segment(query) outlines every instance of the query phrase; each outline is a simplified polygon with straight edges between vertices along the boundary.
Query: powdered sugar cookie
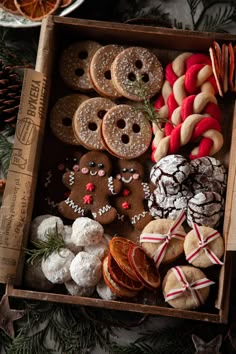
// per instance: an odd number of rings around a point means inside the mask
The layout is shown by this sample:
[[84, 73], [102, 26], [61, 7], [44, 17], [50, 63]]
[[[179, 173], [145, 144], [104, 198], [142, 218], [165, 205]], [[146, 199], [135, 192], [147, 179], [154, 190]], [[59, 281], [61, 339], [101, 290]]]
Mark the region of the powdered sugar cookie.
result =
[[198, 226], [194, 223], [193, 228], [186, 236], [184, 242], [184, 250], [187, 261], [196, 267], [205, 268], [217, 264], [222, 265], [222, 262], [220, 260], [224, 253], [224, 242], [222, 237], [218, 231], [210, 227], [202, 226]]
[[117, 298], [116, 294], [112, 292], [112, 290], [108, 287], [103, 278], [101, 278], [101, 279], [97, 285], [96, 288], [97, 294], [98, 292], [99, 297], [105, 300], [117, 300]]
[[70, 271], [72, 279], [73, 279], [76, 284], [82, 287], [91, 287], [96, 286], [96, 285], [99, 281], [101, 279], [102, 273], [102, 264], [100, 260], [97, 256], [82, 251], [77, 254], [71, 263], [70, 267]]
[[186, 234], [184, 229], [182, 225], [181, 225], [185, 218], [185, 216], [182, 212], [175, 221], [168, 219], [164, 219], [154, 220], [150, 222], [146, 226], [143, 230], [140, 236], [140, 241], [141, 245], [149, 256], [154, 259], [155, 263], [157, 267], [162, 263], [168, 263], [172, 262], [178, 258], [183, 252], [183, 248], [184, 240]]
[[44, 274], [46, 278], [54, 284], [58, 283], [60, 284], [70, 280], [71, 278], [70, 271], [70, 267], [71, 263], [75, 256], [69, 249], [64, 248], [57, 252], [53, 252], [49, 257], [44, 260], [42, 260], [41, 266]]
[[79, 106], [74, 115], [73, 122], [73, 127], [74, 133], [78, 141], [85, 147], [90, 150], [104, 150], [105, 148], [101, 138], [101, 128], [102, 120], [104, 116], [108, 111], [108, 110], [113, 107], [117, 105], [107, 98], [95, 97], [85, 101]]
[[108, 45], [102, 47], [98, 49], [92, 58], [90, 65], [90, 78], [96, 91], [102, 96], [113, 98], [118, 98], [122, 96], [116, 89], [113, 83], [113, 80], [111, 74], [111, 66], [115, 58], [124, 48], [124, 47], [117, 45], [112, 44]]
[[25, 266], [23, 274], [23, 282], [24, 286], [30, 289], [41, 291], [51, 291], [54, 286], [54, 284], [46, 278], [41, 268], [41, 262], [36, 261], [32, 264], [26, 263]]
[[95, 245], [101, 242], [103, 237], [104, 231], [103, 226], [96, 221], [91, 219], [87, 217], [80, 217], [75, 220], [72, 225], [72, 232], [71, 239], [73, 243], [77, 246], [84, 246]]
[[90, 62], [92, 58], [95, 53], [101, 46], [100, 44], [94, 41], [88, 40], [84, 40], [73, 43], [63, 50], [60, 60], [59, 67], [60, 74], [63, 80], [68, 87], [75, 90], [85, 91], [89, 91], [93, 90], [93, 86], [90, 80], [89, 75], [89, 68]]
[[140, 80], [145, 89], [145, 94], [146, 98], [150, 98], [160, 91], [163, 81], [163, 69], [161, 64], [155, 54], [146, 48], [140, 47], [129, 47], [116, 56], [116, 57], [112, 64], [111, 71], [112, 77], [114, 80], [114, 85], [121, 95], [131, 100], [138, 101], [144, 100], [141, 94], [137, 81]]
[[72, 126], [72, 120], [75, 112], [82, 102], [88, 99], [90, 97], [80, 94], [74, 94], [59, 98], [53, 107], [50, 113], [50, 126], [55, 136], [60, 140], [66, 144], [76, 145], [80, 145], [80, 142], [76, 138]]
[[64, 283], [65, 286], [70, 295], [74, 296], [78, 296], [89, 297], [94, 293], [95, 289], [95, 287], [94, 286], [90, 287], [82, 287], [78, 285], [72, 280], [69, 281]]
[[199, 269], [195, 267], [191, 266], [178, 266], [170, 269], [167, 273], [163, 280], [162, 286], [163, 292], [165, 299], [172, 307], [180, 309], [195, 309], [199, 307], [205, 303], [209, 295], [210, 290], [209, 286], [214, 284], [211, 280], [207, 279], [204, 273]]
[[40, 215], [34, 218], [31, 223], [30, 228], [30, 240], [33, 241], [41, 240], [42, 241], [46, 241], [47, 239], [48, 232], [52, 231], [56, 232], [57, 229], [57, 233], [63, 235], [64, 229], [64, 225], [62, 219], [59, 217], [48, 214], [44, 214], [46, 215]]
[[84, 251], [90, 254], [92, 254], [98, 257], [101, 261], [108, 255], [109, 249], [109, 244], [107, 240], [106, 240], [104, 236], [99, 243], [90, 245], [84, 247]]
[[67, 248], [73, 252], [75, 254], [76, 254], [81, 251], [82, 251], [83, 247], [81, 246], [76, 245], [72, 240], [71, 238], [72, 234], [72, 226], [68, 225], [66, 225], [64, 226], [63, 239], [65, 243], [66, 247]]
[[102, 123], [102, 139], [108, 151], [115, 156], [124, 159], [132, 159], [142, 155], [149, 147], [152, 137], [151, 125], [142, 112], [129, 105], [122, 104], [114, 107], [109, 110], [104, 117]]

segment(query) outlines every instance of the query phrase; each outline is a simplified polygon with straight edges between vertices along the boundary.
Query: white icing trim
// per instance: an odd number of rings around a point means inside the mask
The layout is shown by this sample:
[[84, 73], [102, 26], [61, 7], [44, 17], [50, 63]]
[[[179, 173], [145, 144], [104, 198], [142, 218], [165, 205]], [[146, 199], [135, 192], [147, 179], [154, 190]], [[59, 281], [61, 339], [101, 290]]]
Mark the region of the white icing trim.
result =
[[144, 193], [144, 197], [145, 199], [149, 199], [151, 195], [151, 193], [150, 188], [148, 183], [142, 182], [143, 189]]
[[131, 219], [131, 224], [136, 224], [141, 218], [147, 216], [145, 215], [149, 213], [147, 211], [143, 211], [143, 212], [137, 215], [134, 215]]
[[68, 197], [65, 201], [66, 204], [73, 209], [74, 212], [82, 215], [83, 217], [84, 215], [84, 211], [86, 211], [79, 206], [80, 205], [75, 204], [73, 200]]
[[51, 170], [48, 170], [47, 173], [46, 182], [45, 180], [44, 186], [47, 188], [49, 184], [51, 184], [52, 173]]
[[75, 178], [75, 174], [72, 170], [69, 175], [69, 184], [70, 186], [74, 184]]
[[110, 192], [114, 195], [118, 194], [117, 193], [116, 191], [115, 193], [113, 181], [113, 177], [111, 175], [108, 179], [108, 188]]

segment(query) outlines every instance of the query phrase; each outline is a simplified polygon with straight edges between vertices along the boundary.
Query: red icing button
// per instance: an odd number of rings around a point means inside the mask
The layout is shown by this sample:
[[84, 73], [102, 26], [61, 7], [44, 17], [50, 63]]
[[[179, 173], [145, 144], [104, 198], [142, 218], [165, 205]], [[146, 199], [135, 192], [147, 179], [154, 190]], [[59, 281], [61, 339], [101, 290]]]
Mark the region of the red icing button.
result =
[[83, 198], [84, 205], [85, 204], [91, 204], [93, 199], [91, 195], [85, 195]]
[[122, 203], [122, 208], [125, 209], [129, 209], [130, 208], [130, 204], [126, 201]]
[[90, 182], [90, 184], [89, 182], [86, 186], [86, 190], [91, 192], [95, 189], [95, 185], [94, 184]]
[[123, 197], [124, 196], [126, 196], [130, 195], [130, 190], [126, 189], [125, 188], [122, 192]]

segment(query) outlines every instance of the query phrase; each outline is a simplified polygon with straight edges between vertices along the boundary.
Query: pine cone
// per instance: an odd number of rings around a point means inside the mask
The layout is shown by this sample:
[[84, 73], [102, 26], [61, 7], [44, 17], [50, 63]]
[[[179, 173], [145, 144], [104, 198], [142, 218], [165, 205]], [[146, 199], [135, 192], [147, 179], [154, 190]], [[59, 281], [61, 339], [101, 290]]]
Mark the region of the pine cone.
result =
[[5, 66], [0, 59], [0, 128], [3, 128], [5, 124], [10, 123], [12, 126], [16, 123], [19, 106], [22, 86], [22, 82], [20, 79], [18, 74], [13, 70], [11, 66]]

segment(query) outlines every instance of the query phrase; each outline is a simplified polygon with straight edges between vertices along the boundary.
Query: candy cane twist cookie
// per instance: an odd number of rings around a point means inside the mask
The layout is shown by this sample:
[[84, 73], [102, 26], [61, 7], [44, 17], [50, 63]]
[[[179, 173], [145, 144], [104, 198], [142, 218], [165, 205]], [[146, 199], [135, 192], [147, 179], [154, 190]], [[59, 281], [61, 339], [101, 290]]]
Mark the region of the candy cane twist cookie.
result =
[[121, 104], [114, 107], [109, 110], [104, 117], [102, 123], [102, 138], [107, 150], [113, 155], [119, 158], [128, 159], [133, 159], [143, 154], [149, 147], [152, 137], [152, 133], [151, 126], [145, 116], [141, 111], [137, 111], [133, 106]]
[[110, 98], [117, 98], [122, 96], [116, 89], [114, 85], [112, 76], [111, 75], [111, 66], [115, 58], [120, 52], [124, 50], [124, 47], [117, 45], [107, 45], [100, 48], [96, 52], [92, 58], [90, 65], [90, 70], [89, 72], [91, 81], [93, 84], [95, 90], [102, 96]]
[[137, 86], [137, 80], [140, 79], [142, 80], [145, 90], [145, 94], [146, 98], [150, 98], [160, 91], [163, 81], [163, 69], [161, 64], [155, 54], [149, 50], [145, 48], [139, 47], [129, 47], [117, 55], [111, 66], [111, 74], [114, 81], [114, 85], [121, 95], [131, 100], [138, 101], [143, 101], [145, 97], [141, 97], [140, 90]]
[[171, 268], [167, 273], [163, 280], [162, 286], [163, 292], [165, 299], [172, 307], [180, 309], [194, 309], [199, 307], [205, 303], [209, 295], [210, 290], [209, 286], [214, 284], [214, 282], [206, 278], [204, 273], [199, 269], [195, 267], [191, 266], [177, 266]]
[[74, 133], [77, 139], [83, 146], [89, 150], [104, 150], [105, 148], [103, 142], [102, 144], [101, 129], [102, 119], [109, 109], [117, 105], [107, 98], [98, 97], [94, 97], [96, 98], [91, 98], [81, 104], [76, 111], [73, 118], [73, 127]]
[[79, 94], [74, 94], [59, 98], [53, 107], [50, 113], [50, 126], [54, 134], [58, 139], [67, 144], [76, 145], [80, 145], [80, 142], [76, 138], [73, 131], [72, 124], [72, 120], [75, 112], [82, 102], [86, 101], [89, 97], [85, 95]]
[[69, 46], [63, 50], [60, 60], [59, 67], [60, 74], [65, 84], [70, 88], [76, 90], [85, 91], [85, 92], [93, 90], [93, 86], [90, 80], [89, 75], [89, 68], [90, 62], [92, 58], [95, 53], [101, 46], [100, 44], [94, 41], [88, 40], [80, 41], [73, 43]]

